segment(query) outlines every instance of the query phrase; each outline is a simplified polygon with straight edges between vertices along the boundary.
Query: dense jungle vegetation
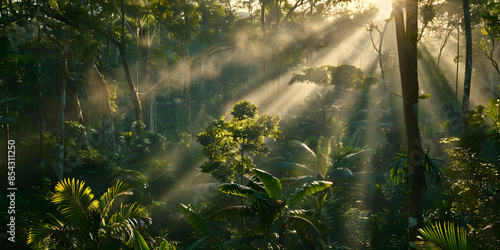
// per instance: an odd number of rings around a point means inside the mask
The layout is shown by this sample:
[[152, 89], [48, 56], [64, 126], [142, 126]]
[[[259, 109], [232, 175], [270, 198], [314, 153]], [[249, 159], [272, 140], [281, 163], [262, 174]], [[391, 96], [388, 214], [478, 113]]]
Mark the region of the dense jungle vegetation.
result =
[[500, 21], [499, 0], [106, 0], [0, 0], [0, 224], [0, 249], [435, 249], [500, 249]]

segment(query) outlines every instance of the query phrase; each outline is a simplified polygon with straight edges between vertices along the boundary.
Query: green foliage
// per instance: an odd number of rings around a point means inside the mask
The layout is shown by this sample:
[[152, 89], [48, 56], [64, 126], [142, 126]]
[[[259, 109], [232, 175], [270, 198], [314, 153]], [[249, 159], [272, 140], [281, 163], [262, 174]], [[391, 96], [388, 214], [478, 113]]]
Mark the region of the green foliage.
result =
[[215, 178], [221, 180], [236, 180], [236, 175], [239, 174], [241, 182], [243, 173], [248, 173], [253, 165], [253, 160], [248, 155], [263, 156], [268, 152], [268, 147], [264, 142], [264, 138], [268, 137], [275, 138], [280, 138], [281, 132], [278, 127], [280, 119], [278, 115], [269, 115], [257, 116], [257, 106], [245, 101], [241, 101], [234, 106], [232, 113], [234, 117], [231, 121], [226, 122], [223, 117], [211, 123], [205, 128], [203, 132], [196, 136], [196, 141], [200, 143], [203, 147], [203, 152], [208, 159], [201, 167], [202, 172], [209, 173]]
[[[322, 181], [315, 181], [304, 184], [301, 188], [297, 189], [287, 200], [284, 196], [280, 180], [272, 175], [260, 169], [254, 168], [253, 172], [257, 178], [250, 181], [249, 186], [244, 186], [236, 184], [223, 184], [218, 187], [221, 192], [237, 196], [246, 197], [252, 197], [256, 199], [251, 206], [242, 205], [226, 207], [217, 211], [207, 218], [214, 220], [227, 220], [238, 217], [250, 219], [254, 218], [259, 219], [255, 226], [250, 228], [253, 236], [261, 235], [268, 239], [271, 227], [275, 221], [278, 221], [278, 232], [281, 244], [285, 242], [285, 234], [292, 234], [296, 231], [305, 234], [306, 238], [313, 242], [317, 243], [321, 242], [322, 233], [329, 229], [320, 221], [312, 217], [307, 215], [300, 210], [289, 210], [289, 206], [298, 201], [306, 197], [326, 189], [332, 185], [332, 182]], [[323, 200], [327, 197], [323, 195]]]
[[192, 209], [183, 204], [179, 204], [179, 208], [184, 218], [186, 219], [190, 226], [195, 232], [199, 237], [205, 236], [207, 237], [211, 235], [210, 229], [207, 223], [197, 214], [192, 211]]
[[57, 184], [51, 202], [55, 204], [62, 218], [61, 221], [49, 213], [49, 218], [32, 227], [29, 232], [27, 244], [36, 249], [45, 248], [49, 245], [54, 247], [79, 248], [85, 247], [90, 248], [97, 248], [119, 244], [120, 241], [131, 247], [135, 245], [139, 247], [144, 245], [144, 240], [137, 230], [151, 223], [149, 215], [144, 207], [138, 203], [126, 204], [121, 203], [119, 211], [110, 214], [114, 201], [118, 197], [132, 194], [130, 187], [126, 184], [118, 181], [98, 200], [94, 199], [94, 195], [89, 187], [85, 187], [85, 182], [73, 179], [64, 179]]
[[[391, 167], [390, 174], [390, 180], [396, 185], [402, 184], [406, 186], [408, 178], [407, 175], [408, 169], [408, 155], [405, 149], [402, 148], [403, 153], [396, 153], [393, 159], [393, 163]], [[422, 176], [421, 188], [424, 192], [427, 188], [426, 179], [426, 174], [431, 175], [434, 179], [437, 187], [441, 185], [441, 176], [443, 176], [443, 172], [437, 166], [434, 162], [437, 161], [441, 161], [440, 159], [432, 158], [427, 154], [430, 152], [425, 152], [422, 162], [422, 166], [423, 166], [421, 174]]]
[[360, 89], [370, 85], [378, 83], [378, 80], [375, 78], [370, 76], [366, 76], [363, 70], [354, 66], [345, 64], [336, 67], [327, 65], [319, 67], [320, 68], [313, 67], [305, 69], [302, 74], [294, 74], [294, 75], [289, 82], [289, 86], [296, 83], [312, 83], [320, 85], [333, 85], [339, 87], [343, 89]]
[[237, 120], [252, 119], [256, 117], [258, 112], [257, 110], [258, 108], [256, 105], [251, 103], [247, 101], [238, 101], [233, 107], [232, 112], [231, 110], [231, 115]]
[[446, 222], [442, 223], [435, 223], [420, 229], [419, 230], [425, 240], [429, 241], [443, 249], [451, 250], [466, 249], [478, 249], [478, 245], [477, 240], [475, 237], [468, 234], [466, 229], [460, 227], [456, 227], [453, 223]]

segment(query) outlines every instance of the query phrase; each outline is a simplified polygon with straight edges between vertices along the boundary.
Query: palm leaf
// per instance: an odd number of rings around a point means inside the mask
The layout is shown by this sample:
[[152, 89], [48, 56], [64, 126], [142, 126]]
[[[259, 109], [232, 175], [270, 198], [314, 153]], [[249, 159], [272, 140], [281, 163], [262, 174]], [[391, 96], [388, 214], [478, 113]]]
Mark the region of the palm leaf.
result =
[[46, 222], [41, 223], [37, 224], [30, 228], [28, 235], [27, 242], [28, 245], [35, 249], [41, 249], [45, 247], [48, 243], [48, 239], [57, 239], [59, 235], [63, 234], [67, 229], [63, 222], [60, 221], [49, 213], [49, 217]]
[[102, 195], [99, 202], [100, 203], [100, 207], [103, 215], [106, 216], [113, 203], [116, 198], [122, 196], [127, 195], [131, 195], [133, 194], [132, 190], [128, 184], [120, 181], [117, 181], [112, 188], [108, 188], [107, 192]]
[[315, 181], [313, 182], [304, 184], [303, 186], [296, 190], [292, 196], [289, 200], [289, 205], [307, 196], [323, 190], [331, 186], [333, 182], [325, 181]]
[[54, 204], [58, 205], [58, 209], [63, 217], [65, 219], [73, 223], [89, 223], [91, 218], [90, 214], [92, 210], [97, 209], [99, 202], [95, 200], [91, 190], [89, 187], [85, 187], [85, 182], [83, 181], [72, 179], [64, 179], [57, 184], [55, 189], [56, 191], [51, 200]]
[[438, 222], [418, 230], [422, 235], [424, 239], [440, 247], [440, 248], [453, 250], [457, 249], [478, 249], [478, 244], [476, 238], [472, 236], [467, 234], [467, 231], [463, 228], [459, 227], [455, 227], [454, 223], [446, 222], [442, 223], [442, 224]]
[[233, 218], [246, 216], [250, 215], [251, 211], [252, 210], [248, 207], [243, 205], [239, 205], [237, 206], [233, 206], [224, 208], [217, 211], [212, 214], [207, 218], [215, 221], [228, 220]]
[[208, 225], [205, 220], [203, 220], [200, 216], [196, 214], [188, 207], [181, 203], [180, 205], [179, 203], [179, 208], [183, 216], [186, 220], [195, 233], [199, 236], [206, 236], [210, 235], [210, 230]]
[[208, 236], [205, 237], [200, 239], [195, 242], [189, 246], [186, 250], [199, 249], [206, 249], [206, 247], [210, 241]]
[[252, 169], [252, 170], [256, 176], [258, 176], [261, 181], [262, 181], [264, 186], [269, 194], [270, 198], [281, 200], [283, 199], [282, 188], [280, 180], [269, 173], [265, 171], [256, 168]]

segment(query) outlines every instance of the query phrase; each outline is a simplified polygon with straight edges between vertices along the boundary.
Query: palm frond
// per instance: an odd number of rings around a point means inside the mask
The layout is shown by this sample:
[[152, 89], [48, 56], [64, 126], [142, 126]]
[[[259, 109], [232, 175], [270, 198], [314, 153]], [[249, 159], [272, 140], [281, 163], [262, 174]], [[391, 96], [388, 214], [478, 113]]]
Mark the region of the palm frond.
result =
[[90, 188], [85, 186], [85, 182], [83, 181], [72, 179], [64, 179], [57, 184], [55, 190], [56, 191], [51, 200], [54, 204], [58, 205], [58, 209], [65, 220], [67, 220], [73, 223], [89, 223], [91, 219], [90, 212], [98, 207], [98, 201], [94, 200], [94, 196]]
[[418, 230], [422, 235], [424, 239], [444, 249], [456, 250], [461, 249], [478, 249], [478, 243], [476, 238], [468, 234], [464, 228], [454, 226], [454, 223], [447, 222], [441, 223], [438, 222], [420, 229]]
[[133, 195], [132, 190], [128, 184], [120, 181], [117, 181], [112, 188], [108, 188], [107, 192], [102, 195], [99, 201], [100, 207], [103, 215], [106, 215], [111, 207], [115, 199], [120, 196], [129, 195]]
[[48, 241], [51, 239], [57, 239], [62, 234], [66, 231], [67, 227], [63, 223], [53, 216], [54, 215], [49, 214], [49, 218], [44, 222], [42, 222], [31, 227], [28, 234], [27, 243], [29, 246], [35, 249], [45, 249], [50, 242]]

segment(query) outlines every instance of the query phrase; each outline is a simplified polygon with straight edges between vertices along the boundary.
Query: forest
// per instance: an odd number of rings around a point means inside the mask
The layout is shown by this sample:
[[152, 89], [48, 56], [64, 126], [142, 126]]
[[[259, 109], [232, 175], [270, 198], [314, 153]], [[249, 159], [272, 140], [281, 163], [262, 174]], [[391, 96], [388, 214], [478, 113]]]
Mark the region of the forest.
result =
[[385, 249], [500, 249], [500, 2], [496, 0], [0, 0], [0, 212], [0, 249]]

